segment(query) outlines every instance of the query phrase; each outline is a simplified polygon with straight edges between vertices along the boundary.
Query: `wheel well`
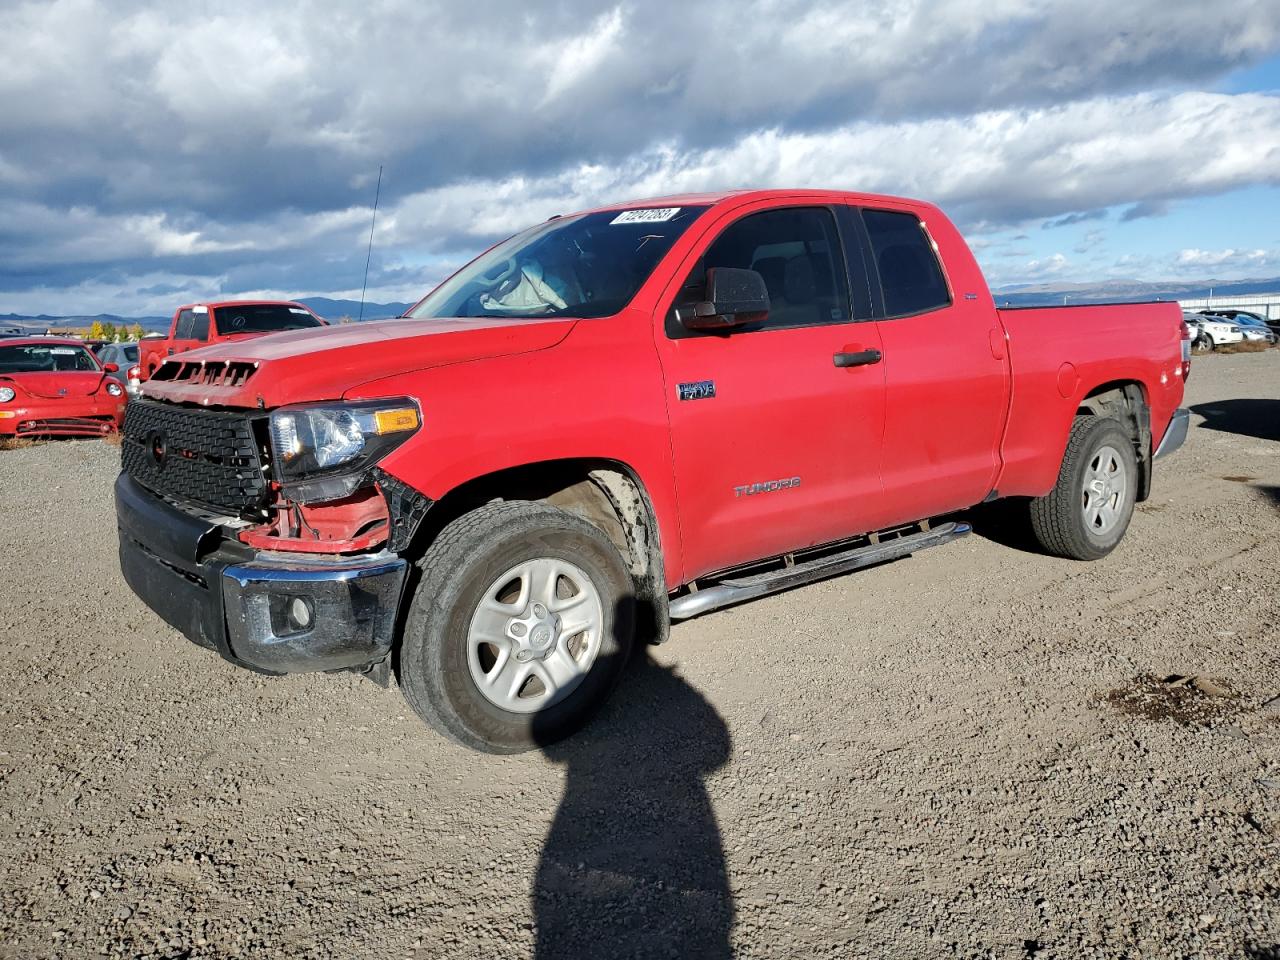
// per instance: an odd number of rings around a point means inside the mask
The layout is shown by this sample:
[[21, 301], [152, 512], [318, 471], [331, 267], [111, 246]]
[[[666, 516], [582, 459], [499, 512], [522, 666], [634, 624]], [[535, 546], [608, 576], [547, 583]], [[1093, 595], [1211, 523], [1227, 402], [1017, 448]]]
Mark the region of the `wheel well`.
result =
[[1139, 502], [1146, 500], [1150, 494], [1151, 474], [1151, 446], [1150, 411], [1143, 385], [1136, 381], [1117, 381], [1098, 386], [1087, 394], [1080, 403], [1075, 415], [1089, 414], [1116, 419], [1127, 429], [1134, 445], [1139, 467], [1139, 481], [1137, 498]]
[[614, 544], [629, 567], [636, 584], [641, 618], [636, 627], [654, 643], [666, 639], [666, 586], [657, 525], [651, 502], [640, 480], [625, 464], [607, 460], [573, 459], [522, 465], [472, 479], [448, 492], [428, 510], [409, 550], [414, 559], [426, 551], [445, 525], [482, 504], [504, 500], [526, 500], [544, 502], [579, 516], [598, 527]]

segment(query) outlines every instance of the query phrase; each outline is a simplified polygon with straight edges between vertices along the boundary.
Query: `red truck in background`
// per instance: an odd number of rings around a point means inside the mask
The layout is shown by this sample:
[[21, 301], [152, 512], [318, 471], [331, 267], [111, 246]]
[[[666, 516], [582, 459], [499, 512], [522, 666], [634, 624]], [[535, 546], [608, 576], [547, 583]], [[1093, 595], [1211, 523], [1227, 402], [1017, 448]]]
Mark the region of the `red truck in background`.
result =
[[1026, 498], [1030, 524], [1046, 552], [1092, 561], [1113, 551], [1151, 487], [1155, 462], [1184, 442], [1189, 416], [1180, 406], [1190, 363], [1190, 336], [1175, 303], [998, 310], [963, 237], [936, 206], [877, 194], [776, 190], [681, 196], [617, 205], [545, 221], [486, 251], [397, 320], [290, 332], [209, 346], [165, 361], [127, 410], [116, 496], [122, 570], [134, 592], [189, 638], [243, 667], [269, 673], [349, 669], [400, 688], [428, 724], [473, 749], [511, 753], [567, 735], [586, 721], [617, 682], [634, 637], [661, 643], [674, 620], [905, 555], [967, 534], [964, 521], [929, 522], [998, 497]]
[[140, 341], [138, 364], [142, 379], [148, 378], [168, 357], [190, 350], [230, 341], [234, 342], [270, 333], [323, 326], [325, 322], [304, 305], [293, 301], [258, 301], [242, 300], [183, 305], [176, 310], [166, 337], [145, 337]]

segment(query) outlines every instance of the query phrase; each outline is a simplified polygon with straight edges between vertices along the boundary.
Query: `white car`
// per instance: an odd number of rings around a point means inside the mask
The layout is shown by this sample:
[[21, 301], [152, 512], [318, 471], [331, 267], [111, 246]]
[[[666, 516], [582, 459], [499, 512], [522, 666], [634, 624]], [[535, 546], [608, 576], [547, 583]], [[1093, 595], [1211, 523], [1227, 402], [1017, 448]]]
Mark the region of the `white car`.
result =
[[1212, 350], [1225, 344], [1238, 343], [1245, 339], [1241, 327], [1233, 322], [1217, 316], [1184, 313], [1184, 319], [1192, 329], [1194, 342], [1199, 348]]

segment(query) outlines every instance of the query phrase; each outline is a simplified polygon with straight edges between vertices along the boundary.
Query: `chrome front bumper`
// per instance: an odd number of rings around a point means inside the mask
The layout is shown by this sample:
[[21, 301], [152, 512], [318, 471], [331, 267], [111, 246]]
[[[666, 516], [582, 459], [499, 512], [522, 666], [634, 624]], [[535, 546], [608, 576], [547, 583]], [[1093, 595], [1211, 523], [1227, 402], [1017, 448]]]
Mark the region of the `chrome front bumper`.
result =
[[195, 644], [214, 650], [236, 665], [271, 674], [359, 668], [385, 658], [391, 650], [408, 562], [394, 553], [353, 557], [257, 552], [223, 539], [221, 528], [177, 509], [122, 474], [115, 485], [121, 568], [128, 585], [150, 607]]
[[229, 646], [237, 658], [269, 672], [288, 673], [356, 667], [383, 658], [390, 652], [408, 562], [392, 553], [325, 563], [319, 558], [303, 556], [269, 556], [260, 552], [252, 563], [228, 565], [220, 574]]

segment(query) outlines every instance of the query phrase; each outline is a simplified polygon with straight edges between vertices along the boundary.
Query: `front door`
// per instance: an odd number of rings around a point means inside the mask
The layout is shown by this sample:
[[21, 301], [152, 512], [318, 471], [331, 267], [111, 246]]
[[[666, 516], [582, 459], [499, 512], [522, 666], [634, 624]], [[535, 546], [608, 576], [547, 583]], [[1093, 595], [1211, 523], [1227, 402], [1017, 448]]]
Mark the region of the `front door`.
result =
[[[835, 215], [825, 206], [785, 207], [767, 201], [725, 216], [681, 268], [684, 279], [656, 336], [664, 371], [687, 579], [875, 529], [881, 508], [880, 447], [885, 415], [883, 366], [871, 360], [881, 346], [864, 275], [851, 286]], [[766, 319], [725, 332], [691, 332], [680, 322], [681, 313], [705, 297], [705, 271], [712, 267], [737, 267], [759, 271], [769, 291], [771, 307]]]

